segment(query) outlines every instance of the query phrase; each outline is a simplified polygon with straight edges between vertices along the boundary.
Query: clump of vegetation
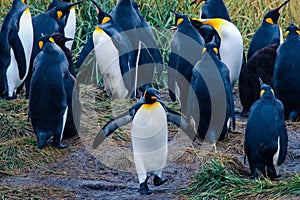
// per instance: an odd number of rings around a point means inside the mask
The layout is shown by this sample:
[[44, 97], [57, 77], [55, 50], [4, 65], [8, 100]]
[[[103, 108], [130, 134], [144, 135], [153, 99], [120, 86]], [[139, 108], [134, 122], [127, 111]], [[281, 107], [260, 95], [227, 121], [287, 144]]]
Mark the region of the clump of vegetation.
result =
[[220, 157], [216, 157], [213, 159], [208, 159], [206, 163], [204, 163], [192, 182], [191, 183], [188, 188], [184, 189], [181, 193], [189, 196], [193, 199], [245, 199], [260, 198], [269, 199], [291, 197], [295, 197], [300, 195], [300, 174], [292, 174], [289, 180], [271, 181], [261, 176], [259, 180], [250, 180], [249, 177], [242, 175], [235, 170], [230, 170], [230, 160]]

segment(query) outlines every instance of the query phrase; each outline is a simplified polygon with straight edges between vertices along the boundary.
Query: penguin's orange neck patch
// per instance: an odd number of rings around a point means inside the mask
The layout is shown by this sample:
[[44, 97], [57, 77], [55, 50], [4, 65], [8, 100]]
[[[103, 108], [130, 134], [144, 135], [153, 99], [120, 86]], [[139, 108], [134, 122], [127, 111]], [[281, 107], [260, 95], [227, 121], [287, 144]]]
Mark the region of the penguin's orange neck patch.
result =
[[160, 104], [159, 102], [155, 102], [151, 104], [144, 104], [141, 106], [145, 109], [152, 109], [161, 105]]

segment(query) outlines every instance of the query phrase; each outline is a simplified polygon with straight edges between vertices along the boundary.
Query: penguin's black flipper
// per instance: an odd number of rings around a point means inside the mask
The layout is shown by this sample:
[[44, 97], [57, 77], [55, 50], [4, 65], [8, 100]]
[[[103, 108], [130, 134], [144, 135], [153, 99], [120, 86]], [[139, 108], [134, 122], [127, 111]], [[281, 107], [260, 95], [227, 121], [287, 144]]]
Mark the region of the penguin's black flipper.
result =
[[87, 42], [84, 46], [81, 52], [77, 62], [77, 68], [79, 69], [81, 66], [85, 61], [85, 60], [94, 48], [93, 37], [90, 37]]
[[17, 31], [10, 31], [9, 39], [9, 43], [12, 48], [18, 65], [19, 75], [20, 79], [23, 79], [26, 73], [26, 61], [25, 54], [22, 43], [19, 36]]
[[284, 161], [287, 153], [287, 149], [288, 137], [287, 132], [285, 124], [284, 115], [284, 109], [283, 104], [279, 101], [277, 99], [275, 106], [276, 104], [276, 106], [280, 112], [281, 113], [278, 117], [277, 122], [278, 126], [277, 128], [277, 132], [280, 133], [280, 148], [279, 155], [278, 159], [277, 164], [279, 167]]
[[183, 116], [176, 112], [170, 109], [165, 106], [165, 108], [167, 115], [167, 121], [172, 123], [178, 127], [179, 128], [183, 130], [189, 138], [193, 141], [195, 140], [197, 134], [194, 129]]
[[93, 149], [96, 149], [105, 139], [107, 137], [111, 134], [117, 129], [120, 127], [124, 126], [132, 121], [132, 117], [130, 116], [129, 112], [126, 112], [121, 115], [117, 117], [116, 118], [109, 121], [101, 130], [97, 135], [94, 140], [93, 143]]

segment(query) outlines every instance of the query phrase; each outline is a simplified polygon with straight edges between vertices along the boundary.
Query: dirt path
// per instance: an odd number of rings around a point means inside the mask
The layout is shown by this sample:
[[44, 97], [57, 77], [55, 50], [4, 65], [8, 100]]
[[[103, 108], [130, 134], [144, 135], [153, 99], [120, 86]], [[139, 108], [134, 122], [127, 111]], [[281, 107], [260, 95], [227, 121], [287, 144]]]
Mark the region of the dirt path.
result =
[[[186, 197], [175, 194], [180, 190], [186, 188], [203, 162], [208, 158], [206, 154], [213, 154], [210, 152], [201, 154], [200, 145], [199, 141], [193, 144], [195, 148], [189, 147], [185, 153], [178, 159], [170, 163], [163, 171], [163, 176], [169, 179], [167, 183], [159, 187], [154, 188], [151, 178], [149, 181], [149, 187], [154, 190], [152, 195], [145, 197], [138, 194], [139, 185], [136, 173], [125, 172], [116, 170], [106, 166], [90, 154], [83, 144], [81, 139], [77, 138], [73, 138], [66, 142], [69, 146], [69, 150], [64, 157], [54, 162], [47, 164], [36, 170], [16, 176], [10, 176], [0, 179], [0, 191], [10, 191], [3, 194], [9, 199], [22, 199], [26, 198], [49, 199], [113, 199], [120, 200], [126, 199], [130, 200], [139, 199], [188, 199]], [[283, 179], [295, 172], [300, 173], [300, 123], [288, 123], [289, 141], [288, 156], [280, 171]], [[218, 143], [218, 149], [221, 153], [234, 155], [239, 163], [239, 165], [243, 165], [243, 135], [246, 124], [246, 118], [237, 117], [237, 124], [236, 133], [230, 133], [228, 139]], [[235, 96], [236, 110], [240, 112], [239, 98]], [[248, 169], [247, 165], [241, 167]]]

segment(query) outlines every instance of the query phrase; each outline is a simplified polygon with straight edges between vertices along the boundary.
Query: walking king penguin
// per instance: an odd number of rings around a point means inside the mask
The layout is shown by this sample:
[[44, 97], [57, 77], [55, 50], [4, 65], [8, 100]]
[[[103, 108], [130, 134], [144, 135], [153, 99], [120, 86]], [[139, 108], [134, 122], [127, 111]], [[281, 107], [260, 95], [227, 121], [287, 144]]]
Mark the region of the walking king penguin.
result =
[[280, 15], [282, 11], [287, 4], [290, 0], [287, 0], [277, 8], [270, 11], [265, 15], [263, 21], [261, 25], [255, 33], [250, 44], [247, 57], [248, 61], [256, 51], [271, 44], [281, 44], [283, 41], [281, 28], [280, 27], [277, 23]]
[[240, 72], [243, 62], [243, 42], [242, 37], [240, 32], [235, 25], [228, 21], [220, 18], [208, 19], [202, 19], [192, 18], [191, 21], [194, 27], [199, 30], [203, 24], [207, 24], [212, 26], [216, 30], [218, 34], [221, 39], [221, 43], [219, 51], [221, 59], [226, 65], [230, 72], [230, 81], [233, 87], [239, 77]]
[[22, 84], [26, 77], [29, 71], [29, 64], [33, 43], [33, 32], [32, 21], [30, 12], [29, 8], [25, 4], [25, 0], [13, 0], [12, 6], [10, 10], [3, 21], [0, 33], [0, 49], [1, 47], [0, 56], [0, 95], [8, 99], [12, 99], [16, 97], [16, 91], [18, 87]]
[[202, 19], [221, 18], [230, 21], [230, 18], [228, 10], [225, 5], [223, 1], [224, 0], [195, 0], [190, 4], [192, 5], [196, 3], [199, 3], [203, 1], [205, 2], [203, 6], [202, 6], [200, 18]]
[[[181, 109], [184, 115], [186, 111], [189, 89], [190, 83], [192, 76], [192, 70], [194, 66], [202, 57], [202, 51], [204, 44], [204, 40], [195, 28], [194, 28], [189, 19], [186, 15], [179, 14], [172, 10], [175, 16], [175, 22], [177, 29], [174, 34], [171, 41], [171, 52], [169, 57], [168, 70], [168, 81], [169, 93], [172, 101], [176, 101], [176, 95], [178, 95], [177, 99], [178, 98], [181, 104]], [[175, 92], [177, 92], [177, 88], [178, 86], [178, 94], [175, 95]]]
[[37, 56], [34, 62], [33, 70], [34, 70], [31, 81], [29, 105], [29, 114], [34, 131], [37, 136], [38, 146], [39, 149], [43, 148], [49, 140], [53, 137], [52, 145], [61, 149], [67, 146], [61, 143], [64, 128], [67, 117], [68, 110], [67, 101], [67, 95], [64, 86], [65, 79], [70, 79], [68, 68], [69, 65], [66, 57], [63, 51], [54, 43], [54, 39], [48, 36], [44, 36], [39, 40], [39, 45], [42, 50]]
[[214, 146], [216, 152], [216, 141], [224, 139], [231, 125], [235, 130], [235, 116], [232, 89], [229, 78], [229, 71], [226, 65], [220, 60], [219, 55], [218, 46], [215, 42], [211, 42], [206, 44], [203, 50], [203, 58], [195, 65], [191, 82], [191, 90], [194, 90], [196, 99], [193, 99], [193, 96], [190, 92], [188, 105], [187, 118], [188, 120], [192, 116], [197, 126], [197, 131], [201, 139], [205, 139], [206, 135], [209, 142]]
[[135, 166], [137, 171], [140, 185], [139, 193], [142, 195], [147, 195], [151, 193], [146, 182], [150, 176], [154, 176], [153, 183], [154, 181], [154, 186], [159, 186], [165, 183], [167, 179], [161, 179], [162, 171], [166, 164], [168, 148], [168, 127], [167, 122], [171, 122], [182, 129], [193, 140], [196, 134], [194, 130], [182, 116], [166, 107], [162, 101], [161, 101], [157, 90], [153, 88], [149, 88], [145, 92], [143, 96], [129, 111], [107, 123], [96, 137], [93, 144], [94, 150], [108, 136], [118, 128], [132, 122], [131, 133]]
[[257, 170], [262, 174], [272, 180], [279, 177], [276, 172], [275, 166], [280, 166], [284, 161], [286, 156], [288, 139], [286, 127], [284, 117], [284, 110], [283, 106], [281, 102], [275, 98], [274, 93], [270, 86], [262, 83], [260, 95], [260, 99], [255, 102], [251, 108], [246, 128], [244, 145], [245, 151], [246, 156], [247, 156], [252, 176], [252, 178], [257, 178], [258, 174]]
[[300, 29], [292, 23], [287, 29], [285, 33], [286, 41], [278, 47], [276, 58], [274, 70], [273, 84], [275, 92], [279, 100], [281, 100], [284, 106], [286, 118], [292, 121], [296, 121], [299, 120], [300, 114], [300, 100], [299, 102], [300, 94], [300, 88], [299, 86], [300, 82], [298, 74], [300, 74], [300, 65], [299, 67], [300, 59], [300, 54], [299, 50], [300, 46]]
[[[71, 50], [73, 42], [75, 36], [76, 26], [76, 11], [74, 5], [67, 14], [63, 17], [62, 18], [59, 23], [60, 29], [59, 27], [59, 32], [63, 34], [66, 38], [71, 38], [72, 40], [67, 41], [65, 45], [66, 45], [67, 48]], [[53, 0], [50, 4], [48, 8], [48, 10], [52, 9], [54, 7], [58, 6], [59, 4], [63, 4], [70, 5], [70, 0]]]

